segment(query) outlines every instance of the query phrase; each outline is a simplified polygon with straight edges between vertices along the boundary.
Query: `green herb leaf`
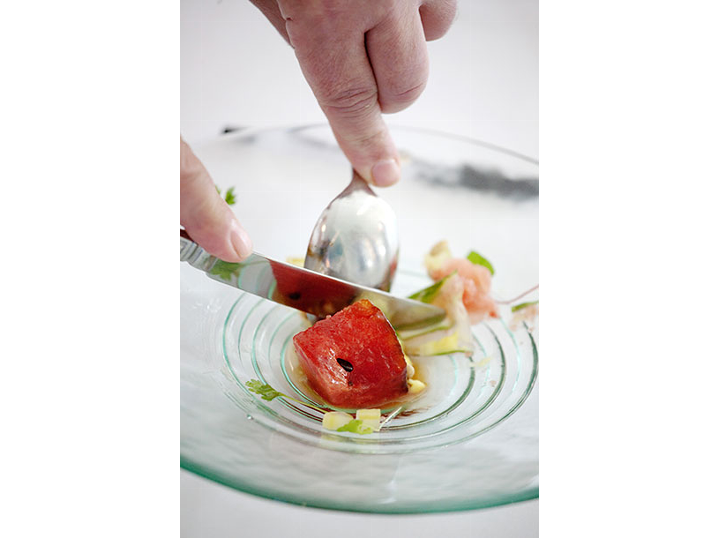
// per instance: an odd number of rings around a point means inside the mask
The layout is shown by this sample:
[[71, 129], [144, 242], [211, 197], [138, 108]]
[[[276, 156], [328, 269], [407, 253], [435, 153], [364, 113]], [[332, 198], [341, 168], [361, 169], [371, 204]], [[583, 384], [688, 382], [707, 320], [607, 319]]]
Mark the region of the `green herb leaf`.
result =
[[475, 251], [471, 251], [467, 257], [468, 260], [475, 264], [481, 265], [489, 269], [492, 276], [495, 272], [491, 263], [485, 258], [481, 255]]
[[[225, 200], [228, 205], [233, 205], [235, 204], [236, 200], [234, 193], [234, 186], [228, 189], [224, 197]], [[222, 192], [219, 186], [215, 185], [216, 190], [218, 194], [222, 196]]]
[[225, 196], [225, 200], [228, 205], [233, 205], [237, 202], [236, 201], [234, 193], [234, 187], [230, 187], [226, 192]]
[[245, 384], [251, 392], [261, 395], [264, 400], [270, 401], [278, 397], [287, 397], [284, 394], [277, 391], [267, 384], [263, 384], [260, 380], [254, 379], [246, 382]]
[[365, 434], [371, 434], [374, 430], [369, 426], [365, 425], [363, 421], [359, 419], [354, 419], [337, 429], [338, 432], [345, 431], [364, 435]]
[[231, 281], [233, 276], [238, 276], [238, 273], [241, 266], [239, 263], [234, 263], [226, 262], [221, 260], [217, 260], [214, 264], [209, 274], [219, 275], [223, 280]]
[[445, 282], [451, 275], [447, 275], [447, 276], [438, 281], [426, 288], [412, 294], [408, 298], [420, 301], [426, 303], [431, 303], [432, 301], [437, 295], [439, 291]]
[[313, 409], [321, 413], [326, 413], [325, 409], [297, 399], [276, 390], [268, 384], [264, 384], [260, 381], [256, 379], [249, 380], [245, 384], [250, 391], [260, 395], [264, 400], [271, 401], [279, 397], [294, 401], [299, 404]]
[[512, 312], [516, 312], [527, 307], [534, 305], [539, 303], [539, 301], [530, 301], [532, 302], [527, 302], [518, 304], [512, 307], [511, 310]]

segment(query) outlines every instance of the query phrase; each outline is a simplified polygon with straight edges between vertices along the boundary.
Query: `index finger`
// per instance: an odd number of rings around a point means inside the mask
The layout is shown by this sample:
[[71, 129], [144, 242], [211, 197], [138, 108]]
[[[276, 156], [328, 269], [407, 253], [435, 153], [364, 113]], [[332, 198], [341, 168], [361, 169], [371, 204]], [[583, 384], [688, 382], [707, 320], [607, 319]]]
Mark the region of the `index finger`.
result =
[[329, 121], [338, 143], [357, 172], [367, 181], [379, 186], [391, 185], [400, 179], [399, 156], [382, 116], [378, 98], [378, 89], [365, 46], [365, 32], [362, 25], [353, 20], [351, 25], [342, 20], [316, 19], [286, 20], [286, 28], [301, 68], [319, 104]]

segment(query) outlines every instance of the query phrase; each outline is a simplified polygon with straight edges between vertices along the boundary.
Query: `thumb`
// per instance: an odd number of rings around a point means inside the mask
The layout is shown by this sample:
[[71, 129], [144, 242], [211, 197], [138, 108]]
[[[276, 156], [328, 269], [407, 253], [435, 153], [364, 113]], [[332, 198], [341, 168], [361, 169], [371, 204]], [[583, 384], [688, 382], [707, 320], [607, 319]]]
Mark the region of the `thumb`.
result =
[[248, 257], [252, 252], [252, 243], [247, 233], [238, 222], [229, 206], [219, 194], [212, 179], [202, 163], [181, 137], [180, 142], [180, 222], [192, 238], [210, 254], [229, 262], [238, 262]]

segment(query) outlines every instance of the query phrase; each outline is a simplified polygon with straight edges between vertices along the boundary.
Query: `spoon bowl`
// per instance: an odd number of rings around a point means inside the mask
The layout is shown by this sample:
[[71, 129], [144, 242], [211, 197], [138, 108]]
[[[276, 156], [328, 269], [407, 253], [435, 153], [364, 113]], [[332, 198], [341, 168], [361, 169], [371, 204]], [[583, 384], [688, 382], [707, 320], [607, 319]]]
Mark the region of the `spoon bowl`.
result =
[[399, 235], [396, 215], [388, 203], [377, 196], [366, 182], [354, 170], [349, 184], [323, 211], [314, 228], [309, 242], [304, 264], [305, 268], [350, 282], [389, 292], [397, 268], [399, 251]]

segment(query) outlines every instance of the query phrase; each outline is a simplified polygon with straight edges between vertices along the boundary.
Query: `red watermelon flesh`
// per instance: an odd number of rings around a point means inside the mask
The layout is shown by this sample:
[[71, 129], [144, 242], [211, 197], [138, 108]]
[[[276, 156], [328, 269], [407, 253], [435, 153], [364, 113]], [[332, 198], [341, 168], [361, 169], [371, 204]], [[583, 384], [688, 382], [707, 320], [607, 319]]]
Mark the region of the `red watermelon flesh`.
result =
[[401, 346], [393, 328], [380, 309], [367, 300], [363, 299], [333, 315], [318, 322], [310, 328], [294, 336], [293, 341], [301, 366], [307, 377], [309, 385], [330, 405], [346, 409], [375, 408], [405, 395], [408, 391], [407, 378], [407, 366]]

